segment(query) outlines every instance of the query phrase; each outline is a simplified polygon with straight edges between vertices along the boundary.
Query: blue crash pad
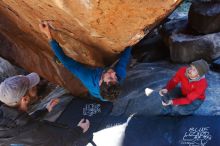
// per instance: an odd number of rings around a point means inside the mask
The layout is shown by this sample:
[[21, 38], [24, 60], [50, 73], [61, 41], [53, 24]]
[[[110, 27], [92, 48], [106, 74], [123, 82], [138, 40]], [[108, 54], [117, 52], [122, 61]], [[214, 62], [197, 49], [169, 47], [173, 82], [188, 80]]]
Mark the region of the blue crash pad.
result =
[[100, 124], [109, 114], [112, 110], [112, 106], [113, 106], [111, 102], [104, 102], [93, 100], [77, 99], [73, 99], [68, 105], [64, 111], [61, 115], [61, 116], [55, 121], [63, 124], [67, 124], [69, 127], [73, 127], [77, 125], [80, 120], [80, 119], [85, 118], [89, 120], [91, 125], [89, 131], [87, 132], [89, 136], [90, 135], [95, 131], [97, 130]]
[[[220, 116], [184, 116], [180, 117], [160, 116], [152, 116], [134, 115], [128, 123], [125, 132], [125, 136], [123, 140], [123, 146], [220, 146]], [[128, 117], [124, 116], [113, 116], [109, 115], [111, 111], [112, 107], [112, 103], [106, 102], [102, 102], [90, 100], [76, 99], [71, 101], [71, 102], [65, 110], [57, 120], [57, 122], [69, 125], [70, 127], [74, 127], [78, 123], [81, 118], [86, 118], [90, 120], [91, 124], [90, 130], [87, 133], [83, 138], [75, 143], [80, 146], [86, 145], [88, 142], [92, 143], [92, 133], [115, 125], [122, 124], [126, 122]], [[105, 138], [108, 139], [108, 137]]]
[[210, 117], [204, 116], [197, 116], [175, 117], [152, 117], [140, 116], [136, 116], [131, 119], [128, 125], [125, 132], [125, 136], [123, 146], [220, 146], [220, 116], [214, 116]]

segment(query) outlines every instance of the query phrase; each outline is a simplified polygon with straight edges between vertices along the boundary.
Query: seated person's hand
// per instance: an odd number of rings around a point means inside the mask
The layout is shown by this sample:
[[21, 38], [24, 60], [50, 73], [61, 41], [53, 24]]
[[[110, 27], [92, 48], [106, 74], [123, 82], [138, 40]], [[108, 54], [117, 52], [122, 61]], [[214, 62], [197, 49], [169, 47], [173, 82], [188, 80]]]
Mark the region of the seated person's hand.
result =
[[168, 106], [173, 104], [173, 102], [174, 101], [170, 100], [166, 103], [162, 101], [162, 105], [164, 106]]
[[83, 129], [83, 133], [84, 133], [89, 129], [90, 125], [90, 123], [88, 119], [81, 119], [81, 120], [78, 124], [77, 126], [81, 127]]
[[57, 98], [52, 99], [49, 103], [48, 103], [46, 107], [48, 111], [49, 112], [53, 111], [51, 110], [61, 101]]
[[160, 96], [164, 96], [162, 95], [168, 93], [168, 90], [166, 89], [161, 89], [159, 92]]

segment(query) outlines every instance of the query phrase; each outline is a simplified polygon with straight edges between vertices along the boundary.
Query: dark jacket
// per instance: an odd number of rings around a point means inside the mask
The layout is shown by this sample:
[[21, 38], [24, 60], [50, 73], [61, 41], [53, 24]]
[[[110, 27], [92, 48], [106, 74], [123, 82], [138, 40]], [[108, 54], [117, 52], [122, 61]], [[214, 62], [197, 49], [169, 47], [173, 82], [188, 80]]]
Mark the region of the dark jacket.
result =
[[73, 144], [76, 140], [82, 136], [82, 130], [80, 127], [70, 128], [64, 126], [56, 123], [45, 121], [40, 121], [32, 117], [26, 113], [24, 112], [18, 111], [17, 109], [9, 107], [3, 104], [0, 108], [0, 146], [10, 146], [10, 144], [22, 144], [25, 146], [73, 146]]
[[[88, 90], [91, 96], [98, 98], [99, 100], [106, 101], [100, 94], [100, 89], [99, 82], [101, 78], [104, 69], [103, 67], [91, 68], [87, 67], [84, 65], [74, 60], [66, 55], [65, 54], [60, 46], [55, 40], [51, 40], [49, 43], [53, 51], [57, 57], [66, 68], [78, 78], [79, 78], [84, 85]], [[123, 81], [126, 77], [126, 68], [129, 61], [131, 57], [131, 47], [129, 47], [125, 49], [121, 55], [119, 60], [113, 69], [115, 70], [119, 83], [122, 83]]]

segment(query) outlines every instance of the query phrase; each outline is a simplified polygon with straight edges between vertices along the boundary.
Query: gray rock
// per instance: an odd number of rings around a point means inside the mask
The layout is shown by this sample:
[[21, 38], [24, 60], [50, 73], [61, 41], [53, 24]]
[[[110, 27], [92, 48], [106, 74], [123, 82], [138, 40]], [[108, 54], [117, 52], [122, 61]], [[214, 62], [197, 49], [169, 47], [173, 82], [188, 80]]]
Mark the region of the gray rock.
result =
[[184, 18], [172, 20], [167, 22], [168, 23], [163, 24], [161, 28], [159, 30], [160, 35], [162, 36], [163, 40], [167, 47], [168, 46], [169, 48], [169, 40], [171, 35], [175, 33], [179, 33], [185, 31], [188, 27], [188, 18], [186, 17], [182, 17]]
[[172, 34], [170, 38], [170, 53], [171, 59], [173, 62], [180, 63], [189, 63], [191, 62], [202, 58], [209, 62], [210, 62], [214, 59], [218, 58], [220, 55], [220, 33], [216, 33], [212, 34], [196, 36], [179, 33], [180, 34]]
[[133, 47], [132, 51], [132, 55], [133, 59], [135, 58], [139, 62], [151, 62], [161, 60], [166, 58], [169, 57], [169, 48], [167, 47], [165, 47], [165, 45], [161, 37], [156, 33], [152, 34], [154, 35], [148, 36], [142, 40], [138, 44]]
[[213, 33], [220, 32], [220, 1], [216, 2], [218, 1], [214, 2], [213, 1], [211, 2], [195, 2], [191, 5], [189, 13], [189, 25], [195, 30], [199, 33], [204, 34], [208, 34]]
[[191, 0], [184, 0], [184, 1], [171, 15], [167, 18], [171, 20], [177, 19], [181, 19], [188, 16], [189, 9], [191, 4]]
[[14, 66], [6, 60], [0, 57], [0, 82], [4, 81], [5, 79], [11, 76], [13, 76], [17, 74], [17, 72]]
[[214, 59], [218, 58], [220, 55], [220, 42], [218, 41], [220, 38], [220, 32], [206, 35], [197, 35], [194, 31], [189, 28], [187, 18], [183, 18], [183, 19], [176, 20], [172, 20], [168, 22], [163, 25], [159, 32], [163, 39], [166, 45], [169, 46], [170, 50], [170, 57], [173, 62], [178, 63], [189, 63], [195, 60], [203, 58], [204, 59], [210, 62]]

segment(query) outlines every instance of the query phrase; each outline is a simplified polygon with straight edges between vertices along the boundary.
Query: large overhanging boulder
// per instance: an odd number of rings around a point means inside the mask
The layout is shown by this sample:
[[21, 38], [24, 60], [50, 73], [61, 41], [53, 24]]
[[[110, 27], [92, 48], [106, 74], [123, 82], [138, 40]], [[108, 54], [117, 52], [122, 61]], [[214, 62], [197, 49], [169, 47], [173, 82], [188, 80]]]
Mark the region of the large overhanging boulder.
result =
[[160, 0], [145, 0], [141, 1], [129, 0], [105, 0], [36, 0], [32, 1], [28, 0], [19, 1], [11, 0], [0, 0], [0, 32], [3, 38], [8, 40], [7, 44], [14, 44], [9, 47], [0, 46], [0, 55], [19, 65], [29, 71], [34, 71], [49, 80], [55, 82], [68, 88], [73, 94], [78, 95], [85, 91], [83, 86], [79, 86], [79, 80], [75, 79], [62, 65], [58, 65], [53, 62], [53, 53], [50, 49], [46, 39], [38, 29], [38, 25], [41, 20], [49, 20], [53, 21], [55, 39], [60, 43], [67, 55], [83, 63], [94, 66], [101, 66], [110, 64], [117, 58], [119, 53], [127, 46], [132, 44], [144, 37], [150, 30], [161, 22], [165, 18], [180, 4], [181, 0], [168, 0], [164, 1]]

